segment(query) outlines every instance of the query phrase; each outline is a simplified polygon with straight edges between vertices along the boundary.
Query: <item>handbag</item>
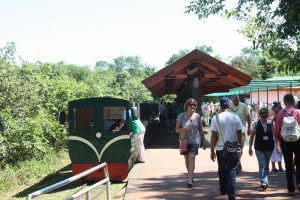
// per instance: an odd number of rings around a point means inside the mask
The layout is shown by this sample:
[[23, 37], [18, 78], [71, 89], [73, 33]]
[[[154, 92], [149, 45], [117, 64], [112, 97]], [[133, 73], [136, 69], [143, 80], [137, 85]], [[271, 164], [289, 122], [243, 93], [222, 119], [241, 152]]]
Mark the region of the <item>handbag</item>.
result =
[[179, 149], [181, 154], [184, 153], [185, 153], [189, 150], [187, 148], [188, 140], [186, 139], [180, 139], [179, 142]]
[[[180, 154], [184, 154], [184, 153], [188, 152], [188, 147], [187, 149], [189, 137], [189, 133], [187, 133], [189, 132], [185, 133], [185, 136], [181, 138], [180, 136], [179, 139], [179, 148]], [[190, 119], [190, 120], [187, 121], [187, 123], [191, 123], [194, 119], [195, 118], [194, 114], [193, 114]]]
[[242, 149], [241, 145], [238, 144], [238, 142], [232, 142], [228, 141], [224, 142], [222, 131], [219, 121], [218, 115], [216, 116], [217, 122], [217, 123], [222, 140], [224, 144], [223, 149], [223, 157], [227, 159], [236, 161], [240, 160], [240, 159], [242, 155]]

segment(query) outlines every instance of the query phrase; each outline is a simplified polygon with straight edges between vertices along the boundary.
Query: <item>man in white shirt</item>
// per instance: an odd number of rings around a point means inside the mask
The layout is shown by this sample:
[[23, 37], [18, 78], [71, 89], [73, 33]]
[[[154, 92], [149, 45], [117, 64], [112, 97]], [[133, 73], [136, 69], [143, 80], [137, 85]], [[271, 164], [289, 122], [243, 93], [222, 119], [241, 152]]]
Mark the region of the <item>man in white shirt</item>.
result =
[[230, 99], [226, 97], [222, 97], [220, 100], [220, 108], [221, 112], [216, 116], [213, 117], [211, 124], [211, 158], [213, 162], [217, 157], [218, 166], [218, 170], [220, 190], [220, 195], [228, 195], [228, 200], [235, 200], [235, 187], [237, 167], [238, 161], [234, 160], [230, 160], [223, 157], [223, 146], [226, 141], [234, 142], [238, 142], [243, 147], [242, 130], [243, 126], [238, 116], [228, 111], [230, 103]]

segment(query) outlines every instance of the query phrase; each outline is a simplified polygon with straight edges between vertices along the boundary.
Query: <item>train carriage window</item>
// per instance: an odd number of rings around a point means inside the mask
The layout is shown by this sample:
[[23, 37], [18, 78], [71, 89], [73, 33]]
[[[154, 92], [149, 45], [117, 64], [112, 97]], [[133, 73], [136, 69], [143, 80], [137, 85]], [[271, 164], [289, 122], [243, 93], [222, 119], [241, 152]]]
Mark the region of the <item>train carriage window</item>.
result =
[[94, 109], [90, 107], [84, 107], [80, 108], [74, 108], [73, 111], [74, 121], [73, 126], [73, 130], [78, 131], [89, 131], [93, 130], [94, 126]]
[[[110, 131], [114, 130], [118, 125], [119, 127], [120, 122], [123, 118], [123, 117], [126, 112], [126, 108], [124, 107], [104, 107], [103, 109], [103, 113], [104, 125], [103, 123], [104, 130], [112, 132]], [[126, 128], [124, 125], [123, 128], [120, 130], [125, 132]]]

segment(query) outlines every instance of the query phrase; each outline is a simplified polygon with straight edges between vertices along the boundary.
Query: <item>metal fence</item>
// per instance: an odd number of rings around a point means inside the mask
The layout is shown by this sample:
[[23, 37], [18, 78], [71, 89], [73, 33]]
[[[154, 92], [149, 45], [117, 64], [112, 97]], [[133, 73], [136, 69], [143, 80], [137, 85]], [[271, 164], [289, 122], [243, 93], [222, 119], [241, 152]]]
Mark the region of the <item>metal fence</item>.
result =
[[66, 198], [66, 200], [71, 200], [77, 198], [82, 195], [86, 193], [86, 200], [90, 200], [90, 191], [95, 188], [101, 185], [106, 183], [106, 192], [107, 200], [111, 200], [110, 187], [110, 182], [108, 170], [107, 165], [107, 163], [105, 162], [85, 171], [81, 173], [64, 180], [32, 193], [27, 196], [27, 200], [30, 200], [43, 194], [45, 194], [56, 189], [75, 181], [86, 176], [87, 175], [92, 173], [102, 168], [104, 168], [104, 170], [105, 178], [98, 182], [90, 186], [86, 187], [74, 194]]

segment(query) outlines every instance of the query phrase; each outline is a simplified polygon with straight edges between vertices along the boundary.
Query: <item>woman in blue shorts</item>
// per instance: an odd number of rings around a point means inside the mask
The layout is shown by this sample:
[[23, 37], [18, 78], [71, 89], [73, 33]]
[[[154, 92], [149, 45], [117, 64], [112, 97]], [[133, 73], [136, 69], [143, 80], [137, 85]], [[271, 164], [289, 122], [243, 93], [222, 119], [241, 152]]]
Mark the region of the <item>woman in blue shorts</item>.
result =
[[179, 133], [179, 137], [182, 138], [188, 137], [188, 151], [180, 154], [184, 155], [186, 168], [188, 173], [188, 177], [187, 186], [191, 188], [193, 185], [193, 175], [195, 167], [195, 158], [198, 153], [199, 143], [205, 150], [204, 139], [204, 134], [202, 126], [200, 114], [196, 113], [197, 107], [197, 101], [192, 98], [190, 98], [185, 102], [184, 107], [184, 112], [180, 113], [177, 118], [176, 125], [176, 132]]

